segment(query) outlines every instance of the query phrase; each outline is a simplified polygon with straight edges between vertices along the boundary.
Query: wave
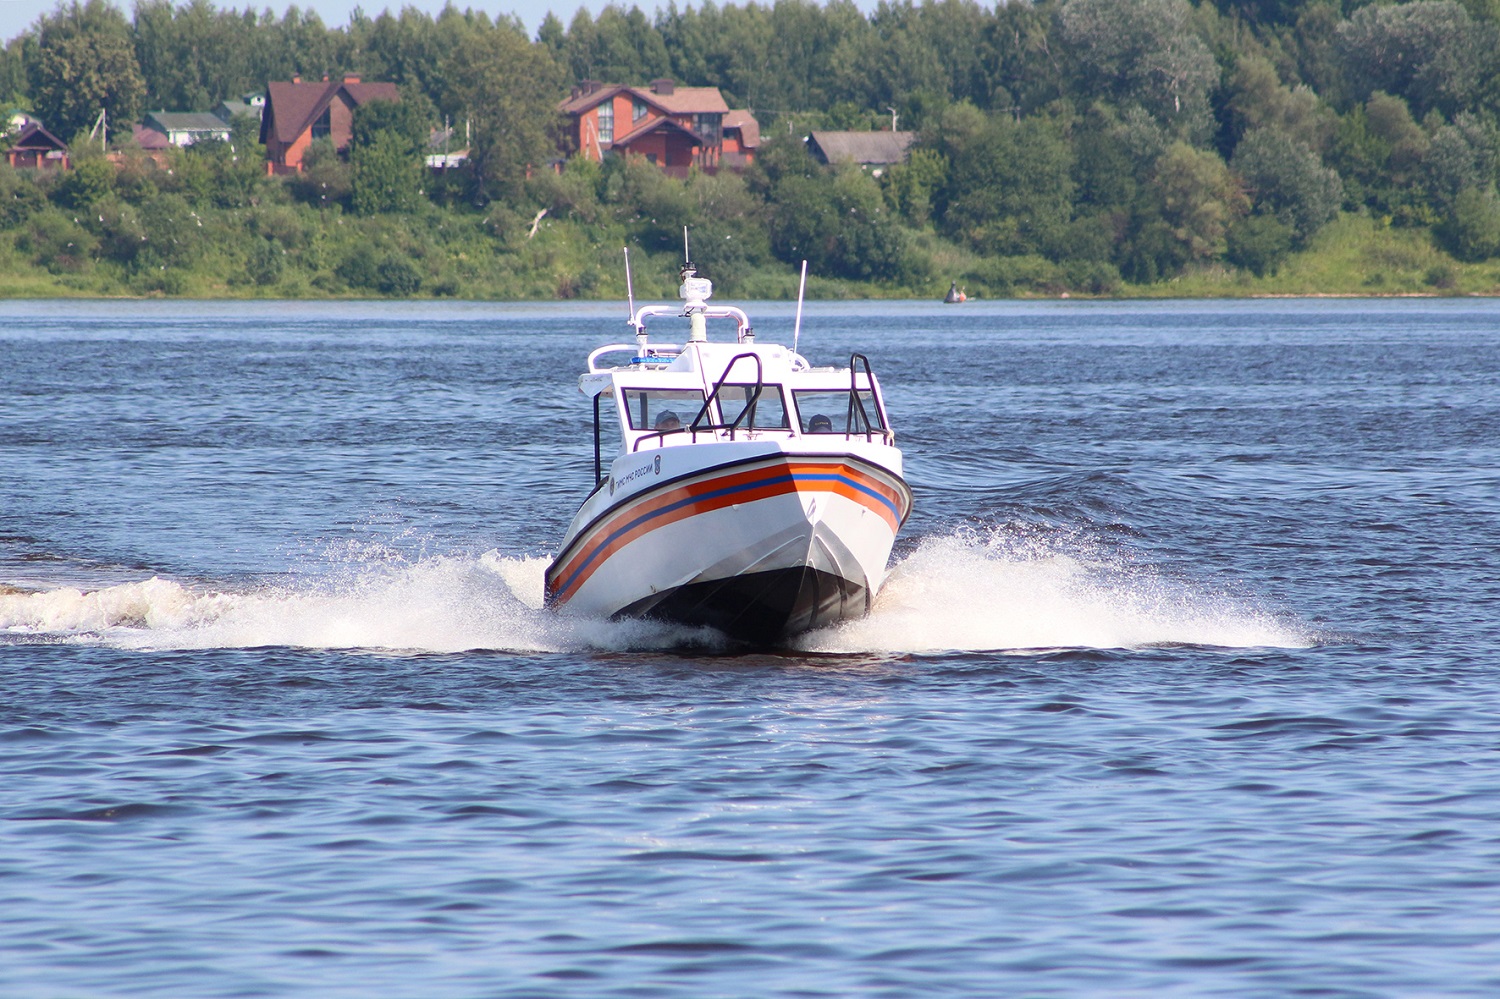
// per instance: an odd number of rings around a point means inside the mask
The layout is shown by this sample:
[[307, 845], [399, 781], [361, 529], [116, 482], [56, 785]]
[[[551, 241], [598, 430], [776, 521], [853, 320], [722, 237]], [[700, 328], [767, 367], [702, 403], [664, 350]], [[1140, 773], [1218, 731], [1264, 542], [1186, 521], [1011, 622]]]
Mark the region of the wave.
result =
[[641, 621], [615, 622], [555, 615], [542, 609], [543, 576], [547, 559], [503, 557], [493, 552], [478, 557], [430, 556], [408, 564], [392, 564], [383, 553], [363, 566], [342, 561], [328, 577], [237, 592], [183, 583], [158, 577], [86, 591], [72, 586], [36, 592], [0, 587], [0, 633], [13, 641], [42, 639], [94, 643], [129, 649], [187, 649], [281, 647], [321, 649], [362, 649], [443, 653], [488, 649], [521, 652], [554, 652], [587, 649], [626, 650], [724, 644], [711, 630], [682, 628]]
[[[345, 557], [322, 576], [237, 592], [156, 577], [89, 590], [71, 587], [34, 591], [0, 585], [0, 634], [6, 642], [66, 641], [135, 649], [251, 648], [268, 646], [447, 653], [481, 649], [539, 653], [593, 650], [729, 649], [717, 632], [646, 621], [612, 621], [549, 613], [541, 607], [546, 558], [500, 556], [430, 556], [395, 564], [384, 551], [365, 562]], [[1012, 528], [982, 538], [969, 533], [924, 539], [894, 565], [870, 617], [800, 637], [794, 648], [811, 653], [901, 653], [1079, 648], [1130, 648], [1171, 644], [1234, 647], [1306, 647], [1316, 639], [1294, 622], [1138, 568]]]
[[836, 653], [876, 650], [898, 653], [1064, 649], [1124, 649], [1176, 645], [1245, 648], [1258, 647], [1303, 648], [1318, 644], [1318, 638], [1299, 622], [1256, 606], [1252, 602], [1171, 577], [1098, 543], [1049, 530], [1012, 526], [993, 530], [986, 536], [972, 531], [921, 540], [911, 553], [892, 566], [870, 616], [802, 637], [799, 646], [806, 651]]

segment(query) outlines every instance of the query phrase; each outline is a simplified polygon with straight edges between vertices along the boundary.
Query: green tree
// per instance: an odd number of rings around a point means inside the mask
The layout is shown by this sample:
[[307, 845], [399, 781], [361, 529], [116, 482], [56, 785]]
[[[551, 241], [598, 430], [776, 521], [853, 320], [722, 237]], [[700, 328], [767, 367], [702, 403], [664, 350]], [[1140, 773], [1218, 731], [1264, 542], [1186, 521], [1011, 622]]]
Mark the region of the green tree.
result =
[[1449, 251], [1461, 260], [1478, 261], [1500, 256], [1500, 202], [1493, 189], [1481, 189], [1470, 187], [1460, 192], [1453, 200], [1450, 210], [1437, 229], [1437, 235]]
[[1495, 182], [1500, 156], [1500, 138], [1494, 121], [1466, 111], [1456, 115], [1451, 123], [1439, 126], [1431, 132], [1422, 170], [1429, 200], [1439, 211], [1446, 213], [1450, 211], [1458, 194], [1468, 188], [1483, 190]]
[[878, 184], [852, 163], [835, 168], [822, 168], [810, 174], [788, 172], [775, 183], [771, 207], [771, 245], [777, 257], [791, 264], [806, 259], [812, 272], [826, 276], [864, 280], [895, 280], [912, 267], [910, 240], [885, 208]]
[[373, 101], [356, 109], [349, 153], [352, 209], [359, 214], [412, 211], [420, 204], [429, 126], [418, 109], [409, 102]]
[[138, 119], [146, 90], [133, 49], [130, 27], [119, 11], [104, 0], [70, 1], [39, 21], [35, 57], [28, 61], [29, 92], [36, 110], [51, 130], [66, 139], [90, 128], [102, 110], [116, 127]]
[[445, 73], [449, 66], [448, 55], [470, 36], [493, 30], [494, 26], [484, 12], [447, 5], [435, 18], [410, 6], [403, 6], [398, 17], [384, 12], [359, 33], [359, 60], [370, 77], [397, 83], [402, 88], [403, 104], [413, 103], [413, 90], [418, 91], [435, 106], [441, 105], [449, 86]]
[[285, 251], [275, 239], [255, 239], [247, 256], [246, 267], [246, 278], [255, 285], [264, 287], [276, 284], [285, 272]]
[[205, 236], [203, 216], [179, 194], [163, 193], [140, 208], [140, 221], [146, 238], [139, 258], [148, 266], [190, 267], [201, 255], [208, 242]]
[[1482, 66], [1481, 52], [1493, 52], [1497, 36], [1492, 23], [1476, 24], [1462, 4], [1452, 0], [1419, 0], [1400, 4], [1371, 4], [1356, 11], [1337, 29], [1347, 72], [1358, 100], [1377, 90], [1404, 97], [1419, 115], [1434, 107], [1449, 113], [1463, 106], [1477, 85]]
[[1233, 222], [1248, 210], [1248, 201], [1235, 178], [1218, 154], [1177, 142], [1157, 162], [1151, 187], [1158, 199], [1157, 211], [1172, 237], [1182, 246], [1181, 256], [1188, 261], [1210, 260], [1224, 254], [1226, 233]]
[[377, 265], [375, 288], [384, 294], [394, 297], [409, 297], [419, 291], [422, 283], [420, 273], [414, 265], [403, 256], [393, 253], [388, 255]]
[[5, 163], [0, 163], [0, 228], [14, 228], [48, 205], [47, 200], [40, 187], [29, 177]]
[[634, 83], [664, 76], [671, 72], [670, 59], [660, 31], [647, 19], [639, 7], [626, 8], [611, 4], [600, 11], [596, 18], [591, 18], [586, 8], [580, 7], [571, 24], [563, 45], [565, 63], [574, 80], [593, 79], [608, 83]]
[[910, 150], [907, 161], [888, 168], [882, 178], [887, 199], [892, 208], [914, 225], [923, 227], [931, 220], [935, 194], [946, 185], [949, 165], [945, 157], [935, 150], [919, 147]]
[[53, 193], [53, 198], [65, 208], [86, 212], [112, 192], [115, 172], [110, 163], [97, 155], [82, 159], [66, 174]]
[[1234, 143], [1247, 131], [1258, 128], [1273, 128], [1320, 152], [1327, 149], [1337, 122], [1335, 115], [1309, 86], [1303, 85], [1292, 87], [1283, 84], [1272, 62], [1263, 55], [1247, 54], [1238, 58], [1228, 78], [1229, 97], [1226, 109]]
[[133, 37], [136, 55], [146, 87], [159, 108], [178, 110], [205, 110], [221, 99], [233, 98], [250, 89], [264, 86], [265, 79], [257, 79], [251, 61], [254, 49], [249, 40], [256, 25], [232, 10], [218, 10], [210, 0], [191, 0], [176, 6], [169, 0], [141, 0], [135, 5]]
[[1245, 218], [1230, 227], [1227, 233], [1227, 259], [1235, 265], [1250, 270], [1258, 277], [1276, 273], [1281, 263], [1291, 251], [1293, 236], [1293, 229], [1272, 215], [1257, 214]]
[[288, 187], [297, 199], [315, 207], [326, 208], [344, 205], [350, 196], [352, 185], [349, 166], [341, 158], [330, 139], [322, 138], [311, 142], [303, 160], [303, 170], [287, 180]]
[[1207, 138], [1212, 124], [1208, 98], [1220, 75], [1211, 51], [1195, 31], [1191, 19], [1192, 9], [1186, 0], [1065, 0], [1058, 13], [1063, 39], [1071, 49], [1076, 82], [1085, 94], [1106, 96], [1123, 106], [1138, 105], [1177, 136], [1196, 142]]
[[1072, 152], [1060, 123], [1035, 116], [1018, 123], [1003, 115], [994, 117], [953, 156], [946, 199], [945, 229], [981, 252], [1011, 255], [1054, 252], [1072, 218]]
[[546, 168], [555, 154], [555, 134], [559, 124], [556, 109], [557, 96], [562, 89], [560, 69], [546, 48], [532, 43], [516, 31], [506, 26], [467, 36], [453, 52], [445, 74], [450, 83], [446, 108], [458, 120], [467, 119], [472, 127], [469, 165], [474, 181], [476, 199], [482, 202], [492, 197], [515, 197], [522, 189], [528, 172]]
[[1293, 230], [1296, 244], [1300, 246], [1337, 214], [1343, 195], [1342, 183], [1336, 171], [1324, 166], [1320, 158], [1304, 144], [1273, 129], [1258, 129], [1246, 135], [1236, 150], [1232, 164], [1252, 193], [1254, 204], [1258, 211], [1273, 215]]
[[767, 207], [750, 192], [743, 178], [734, 172], [722, 171], [714, 175], [692, 172], [685, 184], [692, 210], [692, 256], [723, 291], [731, 292], [756, 268], [770, 261], [772, 256], [766, 221]]
[[28, 39], [24, 36], [19, 36], [0, 47], [0, 106], [19, 106], [22, 102], [27, 86], [25, 47]]
[[17, 237], [16, 246], [24, 253], [28, 254], [34, 263], [54, 274], [75, 273], [88, 270], [93, 265], [93, 257], [98, 247], [97, 238], [68, 213], [50, 207], [33, 215]]

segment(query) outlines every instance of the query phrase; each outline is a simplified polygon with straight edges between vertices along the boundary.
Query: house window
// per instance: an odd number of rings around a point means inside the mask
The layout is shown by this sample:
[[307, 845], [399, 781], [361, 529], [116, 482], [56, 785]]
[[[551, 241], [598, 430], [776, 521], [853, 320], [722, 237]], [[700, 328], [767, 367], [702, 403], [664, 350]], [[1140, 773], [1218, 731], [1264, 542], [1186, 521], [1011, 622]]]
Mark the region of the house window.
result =
[[311, 136], [314, 141], [323, 138], [327, 138], [331, 133], [331, 108], [326, 108], [323, 112], [314, 122], [311, 129]]
[[699, 113], [694, 115], [694, 131], [704, 138], [706, 145], [711, 146], [717, 146], [721, 144], [722, 113]]
[[598, 130], [598, 140], [601, 148], [611, 145], [614, 140], [614, 110], [612, 101], [599, 105], [597, 116]]
[[638, 122], [648, 114], [648, 106], [645, 101], [639, 98], [635, 98], [632, 107], [632, 123]]

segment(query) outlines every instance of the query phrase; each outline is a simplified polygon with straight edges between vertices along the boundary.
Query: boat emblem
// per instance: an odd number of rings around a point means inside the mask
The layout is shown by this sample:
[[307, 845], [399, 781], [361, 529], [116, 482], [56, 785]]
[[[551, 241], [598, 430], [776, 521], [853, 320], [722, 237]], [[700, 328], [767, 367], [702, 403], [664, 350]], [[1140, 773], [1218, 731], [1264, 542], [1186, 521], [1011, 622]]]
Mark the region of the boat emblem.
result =
[[654, 457], [654, 475], [660, 475], [662, 460], [659, 454]]
[[612, 475], [609, 480], [609, 487], [610, 495], [613, 496], [615, 492], [616, 488], [616, 484], [615, 480]]

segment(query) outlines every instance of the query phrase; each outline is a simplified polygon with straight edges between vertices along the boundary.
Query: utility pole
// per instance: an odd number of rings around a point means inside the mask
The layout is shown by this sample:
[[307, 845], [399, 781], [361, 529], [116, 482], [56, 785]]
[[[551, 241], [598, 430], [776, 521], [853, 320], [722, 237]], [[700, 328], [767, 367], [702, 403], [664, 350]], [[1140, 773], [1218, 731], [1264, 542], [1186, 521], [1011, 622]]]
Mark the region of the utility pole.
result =
[[892, 107], [885, 108], [891, 113], [892, 119], [892, 131], [894, 134], [897, 130], [898, 115], [896, 108]]

